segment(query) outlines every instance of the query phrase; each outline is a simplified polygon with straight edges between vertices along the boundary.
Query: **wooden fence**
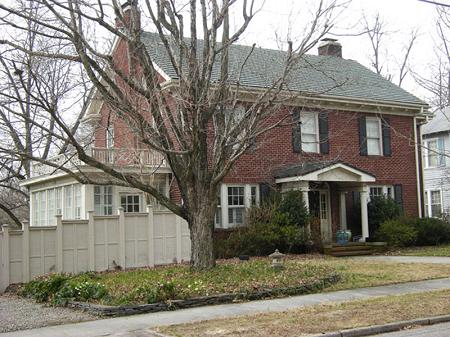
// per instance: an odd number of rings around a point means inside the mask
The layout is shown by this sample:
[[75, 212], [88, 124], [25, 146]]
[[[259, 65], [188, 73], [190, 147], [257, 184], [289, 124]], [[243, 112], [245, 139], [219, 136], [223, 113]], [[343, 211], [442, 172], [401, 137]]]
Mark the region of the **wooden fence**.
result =
[[74, 274], [86, 271], [103, 271], [118, 268], [129, 268], [167, 264], [188, 261], [190, 257], [190, 239], [187, 223], [182, 219], [169, 211], [153, 211], [152, 206], [147, 206], [147, 213], [126, 213], [119, 209], [118, 215], [106, 216], [95, 216], [93, 212], [89, 212], [88, 220], [62, 220], [61, 216], [57, 216], [57, 225], [44, 227], [30, 226], [24, 221], [22, 229], [18, 230], [5, 224], [0, 232], [0, 293], [4, 291], [8, 285], [16, 283], [27, 282], [32, 278], [52, 272], [65, 272]]

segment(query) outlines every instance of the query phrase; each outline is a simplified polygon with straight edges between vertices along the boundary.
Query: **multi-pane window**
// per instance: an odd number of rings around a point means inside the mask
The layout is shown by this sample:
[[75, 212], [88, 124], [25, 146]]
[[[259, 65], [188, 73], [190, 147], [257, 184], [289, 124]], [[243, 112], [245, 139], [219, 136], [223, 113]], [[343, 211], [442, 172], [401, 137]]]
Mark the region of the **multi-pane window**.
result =
[[73, 219], [73, 205], [72, 186], [70, 185], [64, 187], [64, 193], [65, 201], [63, 217], [66, 219]]
[[301, 130], [301, 135], [302, 151], [307, 152], [319, 152], [318, 135], [318, 129], [317, 114], [313, 112], [300, 112]]
[[244, 220], [245, 207], [244, 198], [244, 189], [243, 185], [238, 187], [228, 187], [228, 225], [239, 225], [243, 224]]
[[94, 186], [94, 210], [96, 215], [112, 215], [112, 210], [113, 206], [112, 199], [112, 186]]
[[371, 186], [369, 192], [370, 197], [381, 197], [381, 196], [393, 198], [393, 187], [391, 186]]
[[120, 196], [121, 202], [121, 206], [124, 210], [125, 212], [130, 213], [137, 213], [141, 212], [141, 198], [139, 194], [124, 194]]
[[220, 190], [219, 188], [218, 195], [218, 202], [215, 214], [215, 218], [214, 223], [215, 221], [215, 227], [218, 228], [222, 227], [222, 216], [221, 201], [221, 197]]
[[442, 215], [442, 206], [441, 191], [439, 190], [428, 190], [430, 191], [425, 191], [424, 197], [425, 211], [425, 216], [430, 217], [441, 217]]
[[106, 147], [109, 148], [113, 148], [114, 146], [114, 130], [112, 126], [106, 129]]
[[64, 219], [80, 219], [82, 216], [81, 212], [82, 206], [82, 190], [80, 184], [75, 184], [33, 192], [31, 193], [32, 211], [31, 216], [32, 218], [31, 225], [36, 226], [41, 226], [56, 225], [56, 215], [62, 215]]
[[366, 126], [367, 148], [367, 155], [381, 155], [381, 128], [380, 119], [376, 117], [366, 117]]
[[257, 190], [256, 186], [251, 186], [250, 202], [251, 206], [256, 206], [257, 204]]
[[432, 167], [445, 166], [445, 152], [444, 139], [441, 137], [438, 138], [430, 139], [424, 141], [424, 150], [423, 148], [425, 167], [427, 168]]
[[79, 184], [75, 185], [74, 186], [74, 218], [76, 219], [80, 219], [81, 217], [81, 204], [82, 200], [81, 195], [81, 185]]

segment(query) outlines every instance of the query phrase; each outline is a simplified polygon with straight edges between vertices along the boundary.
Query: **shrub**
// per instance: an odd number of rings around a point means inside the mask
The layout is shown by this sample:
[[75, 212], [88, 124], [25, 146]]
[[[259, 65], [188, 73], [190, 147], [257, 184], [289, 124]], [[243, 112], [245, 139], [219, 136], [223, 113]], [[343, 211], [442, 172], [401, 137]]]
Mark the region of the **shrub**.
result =
[[370, 201], [368, 204], [368, 220], [370, 231], [371, 236], [375, 234], [381, 224], [389, 220], [397, 218], [400, 214], [401, 210], [398, 204], [393, 199], [389, 197], [380, 196], [370, 197]]
[[443, 220], [435, 218], [424, 218], [416, 220], [415, 227], [418, 233], [417, 245], [436, 245], [450, 242], [450, 224]]
[[82, 301], [97, 300], [103, 298], [107, 293], [105, 286], [99, 283], [88, 280], [82, 279], [72, 279], [65, 282], [63, 286], [55, 293], [54, 299], [53, 303], [60, 305], [65, 305], [69, 300]]
[[40, 277], [27, 283], [21, 291], [22, 296], [30, 297], [34, 299], [38, 302], [46, 302], [53, 299], [54, 294], [58, 291], [69, 278], [69, 276], [65, 274], [50, 274], [43, 277]]
[[279, 204], [278, 208], [278, 212], [285, 215], [289, 219], [290, 224], [300, 226], [304, 226], [308, 223], [309, 219], [309, 214], [305, 203], [303, 200], [303, 195], [301, 191], [290, 191], [285, 194]]
[[387, 242], [391, 246], [395, 246], [402, 247], [414, 245], [417, 239], [418, 233], [415, 227], [415, 220], [410, 218], [402, 217], [397, 218], [383, 222], [380, 226], [376, 234], [376, 237], [378, 240]]

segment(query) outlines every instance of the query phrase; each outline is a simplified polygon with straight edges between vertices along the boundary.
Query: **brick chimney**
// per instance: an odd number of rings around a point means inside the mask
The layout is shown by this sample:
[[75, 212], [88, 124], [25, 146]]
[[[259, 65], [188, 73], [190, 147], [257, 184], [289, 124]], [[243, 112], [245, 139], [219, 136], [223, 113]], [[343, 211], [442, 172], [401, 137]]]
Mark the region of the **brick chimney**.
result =
[[120, 29], [124, 27], [124, 25], [131, 31], [135, 32], [139, 32], [141, 29], [141, 14], [138, 5], [138, 0], [129, 0], [121, 6], [122, 7], [123, 19], [124, 23], [116, 17], [116, 27]]
[[339, 43], [337, 39], [328, 38], [324, 38], [319, 45], [318, 50], [318, 55], [330, 56], [341, 57], [342, 59], [342, 47], [340, 43]]

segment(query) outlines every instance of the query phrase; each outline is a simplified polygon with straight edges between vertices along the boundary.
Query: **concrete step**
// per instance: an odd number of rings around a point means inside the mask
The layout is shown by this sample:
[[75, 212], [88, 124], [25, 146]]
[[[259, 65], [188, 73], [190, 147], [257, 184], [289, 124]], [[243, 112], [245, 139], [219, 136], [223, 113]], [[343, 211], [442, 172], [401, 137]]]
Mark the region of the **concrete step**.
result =
[[350, 256], [354, 256], [371, 255], [373, 254], [373, 250], [369, 249], [364, 249], [366, 250], [361, 250], [343, 251], [336, 251], [332, 252], [329, 255], [337, 257]]

